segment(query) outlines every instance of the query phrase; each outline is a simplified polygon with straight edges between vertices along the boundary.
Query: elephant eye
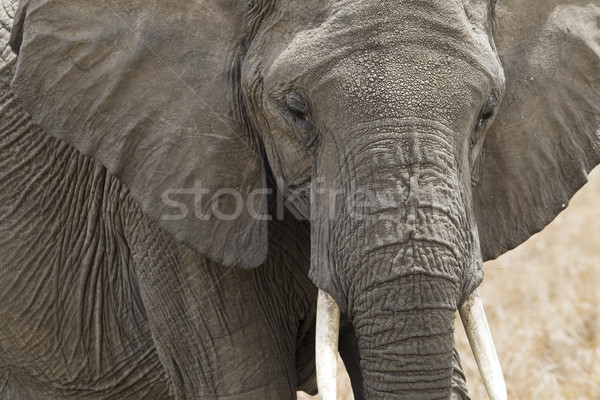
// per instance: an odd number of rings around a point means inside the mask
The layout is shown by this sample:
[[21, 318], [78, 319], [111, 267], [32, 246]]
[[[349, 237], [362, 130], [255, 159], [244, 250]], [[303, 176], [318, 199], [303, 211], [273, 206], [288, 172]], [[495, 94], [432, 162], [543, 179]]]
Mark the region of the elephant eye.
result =
[[[497, 111], [497, 105], [498, 103], [494, 94], [491, 94], [486, 101], [482, 108], [481, 108], [477, 122], [471, 135], [470, 143], [472, 152], [477, 152], [480, 147], [481, 147], [481, 143], [490, 124], [490, 123], [496, 115]], [[473, 155], [474, 158], [477, 155]]]
[[285, 98], [285, 102], [289, 112], [294, 118], [301, 119], [305, 119], [308, 113], [309, 109], [307, 104], [300, 94], [296, 91], [291, 91], [286, 94]]
[[482, 108], [480, 112], [478, 121], [475, 130], [476, 132], [482, 129], [486, 122], [494, 118], [496, 114], [497, 108], [497, 103], [496, 98], [492, 93]]
[[495, 112], [493, 111], [489, 111], [480, 116], [476, 126], [476, 131], [480, 131], [483, 127], [486, 122], [491, 119], [495, 116]]

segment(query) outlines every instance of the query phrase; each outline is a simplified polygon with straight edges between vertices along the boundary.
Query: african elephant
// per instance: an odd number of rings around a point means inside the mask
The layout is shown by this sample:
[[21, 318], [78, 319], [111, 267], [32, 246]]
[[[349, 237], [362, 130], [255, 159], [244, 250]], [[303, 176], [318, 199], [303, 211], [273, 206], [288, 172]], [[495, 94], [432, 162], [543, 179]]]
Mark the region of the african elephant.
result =
[[176, 398], [293, 398], [296, 388], [314, 391], [314, 331], [334, 342], [341, 313], [340, 349], [359, 399], [415, 399], [468, 398], [453, 341], [454, 314], [474, 301], [473, 293], [483, 278], [482, 262], [512, 249], [549, 223], [586, 181], [587, 172], [600, 162], [600, 7], [588, 1], [505, 1], [497, 8], [493, 0], [432, 1], [338, 0], [209, 0], [185, 2], [50, 0], [19, 0], [9, 43], [18, 56], [3, 67], [1, 255], [0, 393], [30, 398], [165, 397], [168, 387]]

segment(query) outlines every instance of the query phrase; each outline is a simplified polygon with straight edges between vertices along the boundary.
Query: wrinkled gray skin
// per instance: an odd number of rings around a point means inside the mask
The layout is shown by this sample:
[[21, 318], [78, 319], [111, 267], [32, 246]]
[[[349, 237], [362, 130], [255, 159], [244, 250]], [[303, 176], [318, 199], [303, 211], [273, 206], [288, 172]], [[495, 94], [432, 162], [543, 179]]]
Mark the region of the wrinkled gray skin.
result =
[[40, 130], [12, 96], [9, 85], [14, 73], [15, 58], [6, 46], [7, 30], [3, 28], [0, 67], [1, 114], [0, 119], [0, 169], [2, 176], [0, 194], [0, 379], [0, 400], [46, 399], [157, 399], [178, 398], [277, 399], [294, 398], [296, 390], [314, 391], [314, 324], [316, 287], [308, 280], [309, 232], [308, 223], [288, 218], [270, 225], [269, 259], [255, 270], [234, 270], [213, 262], [173, 240], [144, 216], [124, 185], [97, 162]]
[[[0, 399], [167, 399], [173, 393], [178, 398], [277, 399], [294, 398], [296, 390], [314, 391], [314, 321], [316, 288], [308, 279], [309, 230], [307, 224], [292, 219], [271, 224], [269, 258], [262, 267], [252, 270], [234, 270], [215, 263], [174, 241], [141, 213], [125, 186], [95, 161], [78, 153], [75, 149], [43, 133], [10, 95], [2, 98], [0, 153], [2, 180], [0, 223], [2, 257], [0, 272]], [[0, 91], [9, 94], [8, 82], [14, 61], [1, 67]]]
[[[313, 343], [316, 285], [332, 295], [345, 315], [339, 345], [358, 399], [468, 399], [453, 340], [454, 312], [483, 279], [482, 262], [515, 246], [547, 224], [586, 180], [586, 173], [600, 161], [600, 111], [597, 6], [583, 0], [565, 8], [556, 0], [536, 4], [509, 0], [495, 41], [492, 3], [484, 0], [441, 1], [319, 0], [204, 1], [179, 3], [22, 0], [10, 41], [19, 61], [10, 56], [5, 41], [10, 18], [3, 19], [0, 161], [0, 398], [165, 398], [169, 391], [178, 398], [271, 399], [294, 398], [296, 389], [315, 391]], [[211, 206], [170, 192], [199, 184], [210, 193], [233, 188], [256, 210], [273, 209], [273, 198], [253, 195], [253, 190], [276, 186], [310, 223], [290, 215], [267, 222], [244, 211], [236, 219], [196, 218]], [[173, 219], [173, 209], [197, 211]], [[234, 207], [225, 201], [226, 214]]]

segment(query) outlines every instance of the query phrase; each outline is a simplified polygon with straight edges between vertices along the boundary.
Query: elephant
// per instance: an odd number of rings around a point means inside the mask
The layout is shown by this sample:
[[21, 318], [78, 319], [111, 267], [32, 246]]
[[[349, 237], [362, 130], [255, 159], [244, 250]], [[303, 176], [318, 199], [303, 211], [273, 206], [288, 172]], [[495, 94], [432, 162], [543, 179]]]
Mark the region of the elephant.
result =
[[[454, 342], [454, 315], [459, 309], [474, 338], [486, 337], [476, 290], [483, 278], [482, 264], [519, 245], [558, 216], [600, 160], [600, 6], [593, 1], [462, 0], [458, 1], [320, 0], [200, 0], [191, 2], [36, 0], [2, 0], [7, 12], [2, 23], [0, 202], [0, 398], [68, 398], [289, 399], [299, 390], [317, 393], [331, 400], [331, 357], [338, 349], [348, 370], [356, 399], [469, 399]], [[474, 351], [482, 361], [481, 371], [493, 398], [504, 398], [488, 341]]]

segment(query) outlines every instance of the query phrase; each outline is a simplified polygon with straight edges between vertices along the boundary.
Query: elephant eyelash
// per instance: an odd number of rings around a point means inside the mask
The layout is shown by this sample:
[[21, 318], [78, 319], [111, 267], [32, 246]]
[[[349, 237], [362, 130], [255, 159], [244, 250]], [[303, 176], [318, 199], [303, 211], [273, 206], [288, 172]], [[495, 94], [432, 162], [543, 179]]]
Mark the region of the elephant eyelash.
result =
[[288, 112], [296, 119], [305, 120], [309, 112], [309, 108], [306, 102], [303, 98], [299, 93], [295, 91], [291, 91], [286, 94], [285, 98], [285, 102]]
[[311, 113], [309, 104], [305, 99], [303, 95], [294, 89], [285, 91], [281, 90], [275, 93], [272, 98], [279, 104], [279, 113], [290, 127], [294, 138], [304, 145], [309, 153], [319, 142], [319, 136], [309, 117]]
[[484, 126], [487, 122], [491, 120], [496, 116], [497, 112], [497, 102], [495, 94], [491, 94], [482, 108], [479, 114], [479, 118], [475, 127], [475, 132], [481, 131]]
[[490, 115], [486, 114], [482, 116], [478, 119], [478, 120], [474, 130], [475, 133], [481, 132], [484, 128], [486, 124], [486, 122], [492, 118], [493, 114]]
[[482, 152], [481, 154], [482, 144], [489, 124], [497, 114], [497, 103], [495, 95], [490, 95], [490, 96], [480, 111], [479, 116], [471, 137], [469, 157], [471, 168], [471, 183], [472, 187], [475, 187], [480, 178], [481, 168]]
[[481, 115], [480, 120], [482, 121], [486, 121], [493, 118], [495, 116], [496, 112], [496, 111], [495, 107], [493, 107], [488, 110], [485, 110], [483, 114]]

